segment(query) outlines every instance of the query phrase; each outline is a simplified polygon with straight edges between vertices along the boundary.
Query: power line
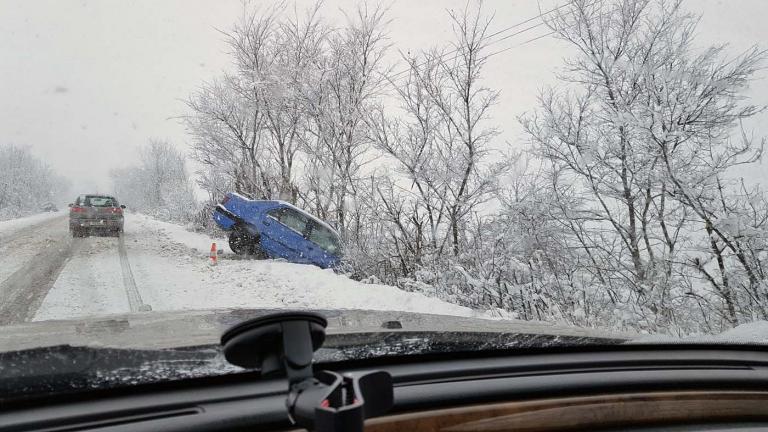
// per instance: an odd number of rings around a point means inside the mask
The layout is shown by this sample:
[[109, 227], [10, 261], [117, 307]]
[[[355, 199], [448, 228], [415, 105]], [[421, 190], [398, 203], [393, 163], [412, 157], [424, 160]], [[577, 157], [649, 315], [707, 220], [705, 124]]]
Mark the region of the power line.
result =
[[527, 44], [544, 38], [553, 35], [557, 33], [557, 31], [551, 31], [551, 32], [529, 39], [519, 44], [513, 45], [510, 46], [497, 51], [487, 55], [486, 58], [489, 58], [493, 56]]
[[[538, 15], [495, 32], [487, 37], [489, 39], [534, 21], [559, 10], [576, 2], [578, 0], [571, 0], [561, 5], [541, 13]], [[505, 36], [497, 40], [489, 42], [487, 46], [493, 45], [513, 37], [524, 33], [547, 24], [543, 21], [532, 26], [527, 27], [521, 30]], [[410, 72], [412, 68], [409, 67], [391, 76], [390, 81], [396, 80]], [[551, 32], [546, 35], [534, 38], [524, 42], [520, 45], [526, 44], [550, 35], [555, 33]], [[451, 54], [458, 53], [458, 48], [439, 55], [440, 59]], [[418, 68], [424, 66], [428, 63], [424, 62], [415, 66]], [[510, 47], [490, 55], [494, 55], [512, 48]], [[449, 60], [454, 60], [460, 56], [457, 55]], [[591, 5], [596, 3], [600, 0], [596, 0]]]
[[[547, 33], [527, 40], [519, 44], [512, 45], [487, 55], [486, 58], [489, 58], [493, 56], [527, 44], [558, 33], [557, 29]], [[569, 29], [574, 27], [578, 25], [578, 22], [562, 28], [565, 29]], [[603, 17], [609, 15], [606, 13], [598, 16]]]

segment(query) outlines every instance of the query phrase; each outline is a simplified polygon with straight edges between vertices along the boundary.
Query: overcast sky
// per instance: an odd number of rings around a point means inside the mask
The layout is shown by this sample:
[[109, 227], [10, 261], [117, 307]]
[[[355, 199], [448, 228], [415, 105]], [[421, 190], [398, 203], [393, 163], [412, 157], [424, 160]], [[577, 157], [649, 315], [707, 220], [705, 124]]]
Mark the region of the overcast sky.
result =
[[[182, 101], [204, 81], [212, 79], [231, 67], [221, 33], [217, 29], [228, 30], [243, 10], [241, 0], [0, 0], [0, 143], [29, 146], [59, 172], [72, 179], [79, 189], [109, 190], [108, 170], [133, 163], [137, 148], [151, 138], [166, 139], [185, 150], [189, 139], [176, 117], [186, 113]], [[486, 84], [501, 91], [501, 101], [494, 111], [494, 120], [504, 132], [503, 138], [516, 146], [521, 142], [516, 116], [533, 108], [538, 88], [554, 82], [553, 76], [570, 49], [550, 37], [511, 49], [490, 59]], [[729, 42], [735, 54], [757, 43], [768, 48], [768, 0], [688, 0], [687, 7], [702, 14], [699, 39], [702, 44]], [[443, 43], [451, 36], [445, 8], [462, 8], [466, 0], [395, 0], [390, 3], [390, 36], [394, 49], [416, 50]], [[486, 0], [486, 9], [496, 11], [493, 29], [501, 29], [538, 15], [539, 3], [534, 0]], [[341, 20], [339, 9], [353, 8], [355, 0], [325, 1], [324, 14], [329, 21]], [[492, 46], [493, 51], [515, 45], [547, 32], [541, 27]], [[755, 84], [750, 93], [756, 104], [768, 104], [768, 78]], [[765, 113], [749, 125], [759, 135], [768, 135]], [[768, 163], [744, 173], [768, 181]], [[544, 10], [567, 0], [544, 0], [540, 5]], [[298, 1], [300, 9], [310, 2]]]

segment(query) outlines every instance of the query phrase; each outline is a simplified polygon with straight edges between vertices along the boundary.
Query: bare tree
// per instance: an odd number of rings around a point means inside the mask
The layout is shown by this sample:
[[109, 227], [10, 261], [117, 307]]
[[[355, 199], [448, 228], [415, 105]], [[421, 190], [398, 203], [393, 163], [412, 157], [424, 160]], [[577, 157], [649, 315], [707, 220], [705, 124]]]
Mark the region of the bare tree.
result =
[[306, 125], [302, 90], [305, 80], [317, 73], [317, 66], [330, 30], [322, 21], [319, 12], [322, 4], [318, 2], [301, 17], [297, 11], [288, 19], [278, 20], [282, 5], [264, 18], [257, 9], [247, 12], [243, 20], [229, 35], [229, 43], [236, 59], [240, 79], [238, 90], [252, 105], [263, 112], [265, 129], [270, 135], [266, 142], [271, 156], [279, 170], [278, 197], [292, 201], [296, 200], [294, 165], [301, 145], [301, 136]]
[[362, 166], [371, 161], [365, 118], [378, 100], [384, 89], [387, 71], [383, 63], [384, 56], [388, 48], [386, 37], [386, 10], [379, 6], [371, 10], [367, 5], [360, 5], [353, 16], [347, 16], [347, 26], [329, 33], [325, 52], [320, 56], [316, 79], [307, 80], [303, 88], [303, 98], [309, 123], [306, 130], [304, 147], [307, 157], [305, 168], [306, 194], [303, 199], [321, 216], [336, 220], [338, 228], [343, 229], [346, 222], [347, 197], [356, 195], [356, 185], [360, 180]]
[[297, 199], [297, 186], [296, 163], [308, 121], [302, 92], [308, 81], [317, 74], [318, 62], [330, 29], [320, 21], [319, 3], [301, 16], [297, 11], [286, 20], [286, 4], [281, 3], [262, 10], [246, 2], [241, 19], [226, 36], [236, 68], [236, 73], [207, 84], [186, 102], [192, 114], [183, 119], [194, 138], [195, 159], [206, 165], [218, 168], [230, 177], [232, 186], [238, 191], [269, 199], [278, 198], [293, 201]]
[[[478, 205], [489, 199], [493, 190], [495, 174], [500, 168], [489, 163], [489, 143], [496, 134], [496, 129], [487, 125], [489, 111], [496, 101], [499, 93], [481, 85], [482, 72], [487, 60], [488, 28], [492, 20], [485, 16], [480, 6], [471, 9], [469, 4], [460, 13], [449, 11], [455, 37], [452, 47], [455, 53], [452, 57], [442, 50], [430, 50], [419, 56], [404, 56], [410, 67], [409, 75], [404, 83], [394, 83], [404, 112], [404, 120], [385, 118], [381, 115], [372, 117], [372, 137], [378, 148], [393, 157], [424, 205], [429, 223], [432, 247], [440, 254], [448, 243], [455, 257], [461, 252], [462, 233], [466, 219]], [[446, 231], [440, 226], [444, 223], [448, 225]]]
[[[266, 129], [266, 120], [263, 110], [252, 104], [238, 92], [234, 83], [236, 77], [226, 76], [224, 78], [205, 85], [186, 102], [193, 115], [185, 116], [184, 121], [193, 138], [193, 158], [215, 172], [203, 173], [202, 180], [211, 184], [209, 175], [223, 175], [229, 179], [223, 186], [230, 186], [238, 192], [262, 198], [271, 198], [276, 195], [281, 183], [280, 171], [268, 148], [268, 133]], [[217, 191], [219, 196], [227, 191]]]

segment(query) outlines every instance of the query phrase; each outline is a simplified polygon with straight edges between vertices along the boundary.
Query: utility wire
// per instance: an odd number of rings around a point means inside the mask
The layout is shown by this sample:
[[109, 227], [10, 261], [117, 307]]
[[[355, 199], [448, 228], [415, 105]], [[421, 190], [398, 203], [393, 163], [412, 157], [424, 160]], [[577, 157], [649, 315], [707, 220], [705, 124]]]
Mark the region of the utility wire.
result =
[[[489, 39], [517, 28], [536, 20], [544, 17], [574, 3], [578, 0], [570, 0], [561, 5], [541, 13], [538, 15], [495, 32], [488, 36]], [[545, 25], [547, 23], [541, 22], [505, 36], [497, 40], [489, 42], [487, 46], [490, 46]], [[515, 45], [493, 53], [490, 56], [504, 52], [512, 48], [526, 44], [550, 35], [555, 33], [554, 31], [545, 35], [539, 36], [524, 42], [518, 45]], [[396, 73], [390, 77], [390, 81], [394, 81], [410, 72], [412, 68], [408, 68]], [[457, 48], [440, 55], [440, 60], [446, 56], [457, 53]], [[428, 63], [424, 62], [415, 66], [418, 68], [424, 66]], [[596, 4], [600, 0], [595, 0], [589, 6]], [[454, 60], [460, 56], [457, 55], [448, 60]]]
[[[493, 56], [527, 44], [558, 33], [557, 29], [547, 33], [527, 40], [519, 44], [512, 45], [487, 55], [486, 58], [489, 58]], [[565, 29], [569, 29], [575, 27], [580, 23], [575, 23], [570, 25], [562, 28]], [[604, 17], [609, 15], [609, 13], [605, 13], [599, 16]], [[597, 2], [593, 2], [593, 4]]]

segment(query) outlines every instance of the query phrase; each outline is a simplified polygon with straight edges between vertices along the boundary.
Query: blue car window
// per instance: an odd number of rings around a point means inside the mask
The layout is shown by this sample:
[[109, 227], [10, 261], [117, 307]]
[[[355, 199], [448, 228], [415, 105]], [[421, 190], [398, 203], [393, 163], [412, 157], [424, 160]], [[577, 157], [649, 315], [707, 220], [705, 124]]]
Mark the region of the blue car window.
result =
[[283, 208], [276, 211], [269, 212], [270, 215], [278, 220], [282, 224], [303, 235], [307, 228], [308, 218], [295, 210], [288, 208]]
[[318, 224], [313, 223], [309, 235], [309, 240], [311, 241], [332, 255], [336, 255], [340, 250], [338, 238], [333, 232]]

